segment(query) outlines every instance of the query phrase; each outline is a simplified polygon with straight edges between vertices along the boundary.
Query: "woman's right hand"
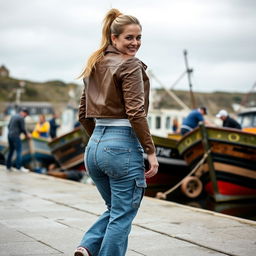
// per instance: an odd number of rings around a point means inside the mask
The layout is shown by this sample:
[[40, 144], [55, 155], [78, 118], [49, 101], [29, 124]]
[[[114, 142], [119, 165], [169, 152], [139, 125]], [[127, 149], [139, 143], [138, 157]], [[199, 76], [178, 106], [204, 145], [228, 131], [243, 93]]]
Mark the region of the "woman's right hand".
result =
[[157, 174], [159, 165], [158, 162], [157, 158], [155, 153], [151, 153], [153, 154], [148, 154], [148, 158], [149, 166], [150, 169], [149, 170], [145, 172], [145, 176], [146, 178], [150, 178]]

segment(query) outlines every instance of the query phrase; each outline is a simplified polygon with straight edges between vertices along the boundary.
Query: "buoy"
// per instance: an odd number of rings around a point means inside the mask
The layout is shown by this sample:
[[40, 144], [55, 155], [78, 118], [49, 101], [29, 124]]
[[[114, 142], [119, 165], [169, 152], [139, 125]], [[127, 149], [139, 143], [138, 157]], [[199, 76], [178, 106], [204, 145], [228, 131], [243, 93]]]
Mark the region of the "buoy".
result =
[[200, 179], [194, 176], [189, 176], [184, 179], [181, 185], [181, 190], [183, 194], [190, 198], [194, 198], [198, 197], [201, 193], [203, 189], [203, 187], [202, 183]]
[[[159, 199], [163, 199], [165, 200], [167, 199], [167, 195], [174, 191], [176, 189], [181, 185], [184, 183], [184, 192], [183, 190], [182, 190], [184, 194], [191, 198], [195, 198], [188, 195], [187, 195], [185, 191], [187, 190], [185, 187], [186, 187], [187, 181], [185, 180], [192, 180], [189, 178], [195, 179], [193, 178], [197, 178], [196, 177], [192, 176], [197, 170], [204, 162], [205, 160], [208, 156], [210, 152], [210, 150], [208, 150], [204, 155], [203, 157], [197, 164], [190, 173], [179, 182], [173, 187], [168, 190], [164, 192], [158, 192], [155, 197]], [[196, 196], [194, 197], [197, 197], [202, 191], [203, 187], [201, 182], [197, 177], [198, 180], [198, 185], [199, 187], [201, 183], [201, 189], [200, 193]]]

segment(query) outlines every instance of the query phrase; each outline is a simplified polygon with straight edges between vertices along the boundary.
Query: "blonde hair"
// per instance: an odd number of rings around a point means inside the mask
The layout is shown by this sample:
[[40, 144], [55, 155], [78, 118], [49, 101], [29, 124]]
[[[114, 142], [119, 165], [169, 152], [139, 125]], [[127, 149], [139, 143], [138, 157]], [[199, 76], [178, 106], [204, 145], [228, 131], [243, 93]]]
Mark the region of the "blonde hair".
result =
[[125, 25], [136, 24], [140, 26], [141, 28], [141, 25], [139, 21], [136, 17], [129, 15], [124, 15], [117, 9], [112, 9], [110, 10], [109, 10], [105, 17], [103, 21], [102, 36], [100, 47], [98, 50], [97, 50], [90, 56], [84, 69], [79, 77], [80, 78], [88, 77], [90, 75], [94, 68], [96, 63], [97, 63], [101, 60], [104, 55], [104, 51], [107, 49], [108, 45], [112, 44], [111, 38], [111, 34], [113, 34], [118, 37], [123, 31]]

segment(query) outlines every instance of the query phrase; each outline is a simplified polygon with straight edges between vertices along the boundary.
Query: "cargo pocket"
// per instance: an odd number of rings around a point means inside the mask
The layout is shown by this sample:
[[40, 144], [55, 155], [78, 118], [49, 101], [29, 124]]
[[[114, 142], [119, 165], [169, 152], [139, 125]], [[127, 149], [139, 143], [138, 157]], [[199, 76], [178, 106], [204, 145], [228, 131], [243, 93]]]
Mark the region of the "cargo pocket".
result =
[[133, 203], [132, 203], [134, 208], [139, 208], [140, 204], [144, 194], [145, 190], [145, 189], [147, 186], [145, 178], [136, 178], [135, 181], [135, 186], [133, 196]]

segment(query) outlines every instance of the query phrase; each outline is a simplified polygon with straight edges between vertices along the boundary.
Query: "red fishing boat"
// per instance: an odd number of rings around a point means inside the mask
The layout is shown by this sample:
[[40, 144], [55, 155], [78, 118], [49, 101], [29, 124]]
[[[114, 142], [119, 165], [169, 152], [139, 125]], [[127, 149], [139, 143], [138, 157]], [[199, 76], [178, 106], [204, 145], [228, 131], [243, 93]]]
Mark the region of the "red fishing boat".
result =
[[208, 153], [206, 160], [196, 171], [192, 177], [183, 183], [183, 191], [188, 197], [196, 189], [203, 186], [199, 183], [203, 183], [205, 191], [212, 196], [213, 196], [216, 201], [227, 201], [231, 200], [256, 197], [256, 134], [250, 133], [235, 129], [220, 128], [212, 127], [201, 126], [187, 134], [179, 141], [178, 146], [179, 153], [183, 156], [185, 160], [191, 169], [198, 163], [205, 153]]

